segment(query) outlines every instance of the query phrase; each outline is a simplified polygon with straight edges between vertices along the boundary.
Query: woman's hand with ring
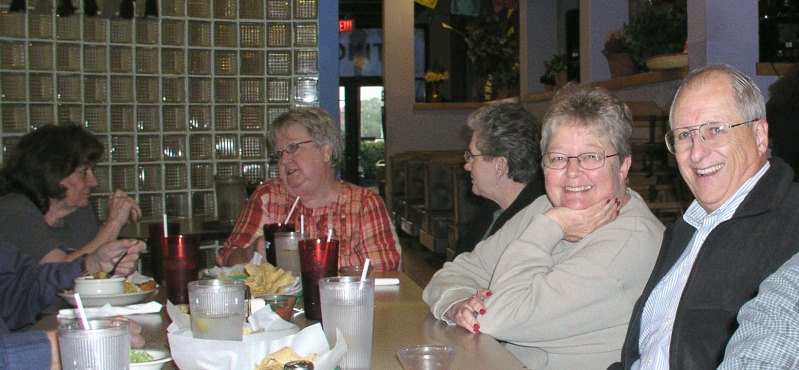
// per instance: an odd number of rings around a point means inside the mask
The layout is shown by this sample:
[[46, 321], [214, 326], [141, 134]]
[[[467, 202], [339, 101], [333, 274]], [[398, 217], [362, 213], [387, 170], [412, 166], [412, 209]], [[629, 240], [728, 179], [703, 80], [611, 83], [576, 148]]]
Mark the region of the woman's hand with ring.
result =
[[457, 325], [462, 327], [472, 333], [479, 333], [480, 327], [478, 316], [486, 314], [486, 307], [484, 304], [485, 300], [492, 296], [493, 293], [487, 289], [479, 289], [474, 295], [453, 305], [447, 312], [447, 316], [454, 321]]

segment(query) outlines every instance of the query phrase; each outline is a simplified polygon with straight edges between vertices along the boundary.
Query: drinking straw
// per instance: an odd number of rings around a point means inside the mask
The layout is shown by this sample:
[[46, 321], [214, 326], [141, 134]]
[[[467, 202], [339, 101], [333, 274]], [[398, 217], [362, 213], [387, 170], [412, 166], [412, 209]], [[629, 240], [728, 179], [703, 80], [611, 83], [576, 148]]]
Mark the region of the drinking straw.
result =
[[290, 218], [294, 211], [301, 197], [297, 196], [284, 222], [284, 224], [288, 223], [290, 219]]
[[305, 215], [301, 214], [300, 219], [300, 234], [303, 234], [304, 232], [304, 216]]
[[164, 212], [162, 216], [163, 226], [163, 236], [166, 237], [168, 236], [168, 231], [167, 218], [167, 214], [165, 213]]
[[365, 261], [361, 277], [361, 282], [363, 282], [367, 277], [368, 270], [370, 263], [370, 259], [366, 257]]
[[327, 243], [330, 243], [332, 239], [333, 235], [333, 229], [331, 228], [328, 229], [327, 238]]
[[84, 330], [90, 330], [89, 324], [87, 319], [80, 295], [79, 293], [75, 293], [74, 296], [76, 303], [78, 311], [79, 316], [81, 320], [83, 327]]

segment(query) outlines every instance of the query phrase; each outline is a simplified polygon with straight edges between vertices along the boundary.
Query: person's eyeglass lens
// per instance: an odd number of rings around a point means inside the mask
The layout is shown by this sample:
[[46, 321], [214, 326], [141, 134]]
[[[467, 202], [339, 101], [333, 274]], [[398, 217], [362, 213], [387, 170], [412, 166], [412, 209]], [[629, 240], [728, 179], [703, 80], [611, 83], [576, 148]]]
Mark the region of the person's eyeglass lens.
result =
[[477, 157], [488, 156], [490, 155], [484, 154], [473, 154], [469, 151], [465, 151], [463, 157], [466, 162], [470, 162], [476, 158]]
[[299, 149], [301, 144], [312, 143], [314, 140], [308, 140], [306, 141], [289, 144], [286, 148], [282, 150], [278, 150], [272, 153], [271, 156], [273, 159], [277, 160], [281, 159], [284, 154], [292, 154], [296, 153]]
[[757, 121], [759, 119], [754, 119], [745, 122], [734, 124], [719, 122], [710, 122], [699, 125], [671, 130], [666, 133], [665, 138], [666, 144], [669, 151], [674, 154], [687, 151], [691, 149], [693, 145], [695, 134], [699, 133], [700, 140], [707, 145], [713, 146], [722, 145], [726, 143], [730, 136], [726, 135], [729, 129]]
[[590, 170], [597, 169], [603, 166], [606, 158], [616, 156], [619, 154], [606, 155], [602, 153], [585, 153], [575, 156], [569, 156], [563, 153], [549, 152], [544, 154], [542, 161], [542, 165], [547, 168], [559, 170], [567, 167], [570, 159], [576, 159], [580, 167], [585, 170]]

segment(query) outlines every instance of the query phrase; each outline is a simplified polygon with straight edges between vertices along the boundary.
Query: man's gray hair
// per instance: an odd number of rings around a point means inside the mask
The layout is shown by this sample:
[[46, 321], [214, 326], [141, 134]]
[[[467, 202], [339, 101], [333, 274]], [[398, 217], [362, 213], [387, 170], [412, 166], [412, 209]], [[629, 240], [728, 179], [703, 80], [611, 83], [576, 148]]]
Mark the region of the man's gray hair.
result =
[[[766, 111], [764, 99], [760, 89], [751, 78], [737, 69], [727, 64], [712, 64], [700, 67], [691, 71], [683, 83], [678, 89], [676, 93], [670, 110], [669, 119], [670, 126], [674, 127], [675, 102], [679, 99], [684, 90], [696, 87], [702, 85], [711, 77], [717, 74], [720, 74], [729, 78], [733, 92], [733, 97], [743, 121], [747, 121], [766, 118]], [[733, 124], [738, 122], [727, 122]]]

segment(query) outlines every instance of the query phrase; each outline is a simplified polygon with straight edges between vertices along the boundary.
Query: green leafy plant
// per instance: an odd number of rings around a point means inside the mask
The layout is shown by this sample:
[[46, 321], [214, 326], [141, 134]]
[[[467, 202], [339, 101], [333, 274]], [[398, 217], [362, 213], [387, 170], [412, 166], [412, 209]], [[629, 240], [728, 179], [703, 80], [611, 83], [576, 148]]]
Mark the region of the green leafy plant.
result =
[[557, 76], [561, 71], [566, 71], [567, 67], [567, 62], [565, 54], [556, 53], [551, 57], [543, 62], [545, 70], [544, 75], [540, 79], [540, 83], [547, 85], [555, 85], [557, 81]]
[[466, 54], [469, 61], [474, 67], [477, 76], [487, 81], [489, 86], [496, 91], [503, 87], [517, 86], [519, 78], [519, 60], [518, 56], [519, 44], [519, 36], [514, 23], [515, 12], [511, 9], [504, 9], [495, 13], [489, 12], [466, 24], [463, 33], [446, 23], [441, 24], [442, 28], [452, 31], [464, 38], [467, 48]]
[[652, 56], [664, 54], [677, 53], [683, 51], [687, 37], [687, 18], [684, 12], [672, 7], [665, 7], [651, 6], [646, 8], [631, 20], [630, 24], [624, 27], [624, 32], [628, 34], [631, 42], [634, 61], [642, 68], [646, 69], [645, 60]]
[[359, 149], [359, 161], [362, 172], [361, 173], [361, 177], [366, 184], [371, 184], [376, 183], [376, 170], [375, 166], [376, 162], [382, 159], [385, 159], [385, 149], [383, 141], [361, 141]]

